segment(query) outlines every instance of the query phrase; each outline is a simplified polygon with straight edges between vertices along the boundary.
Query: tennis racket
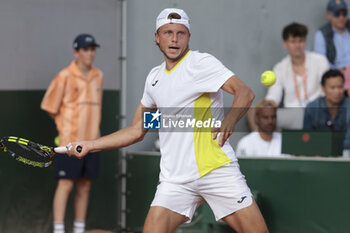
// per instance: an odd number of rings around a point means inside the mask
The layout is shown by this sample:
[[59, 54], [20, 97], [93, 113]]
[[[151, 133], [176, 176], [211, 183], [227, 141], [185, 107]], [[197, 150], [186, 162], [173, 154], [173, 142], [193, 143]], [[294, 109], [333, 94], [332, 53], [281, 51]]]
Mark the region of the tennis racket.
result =
[[[9, 153], [12, 157], [16, 159], [16, 160], [35, 167], [47, 167], [51, 165], [55, 154], [58, 153], [65, 153], [70, 149], [66, 147], [51, 147], [42, 145], [19, 137], [10, 136], [8, 137], [3, 137], [0, 141], [0, 150]], [[80, 153], [82, 149], [82, 146], [77, 146], [76, 151]]]

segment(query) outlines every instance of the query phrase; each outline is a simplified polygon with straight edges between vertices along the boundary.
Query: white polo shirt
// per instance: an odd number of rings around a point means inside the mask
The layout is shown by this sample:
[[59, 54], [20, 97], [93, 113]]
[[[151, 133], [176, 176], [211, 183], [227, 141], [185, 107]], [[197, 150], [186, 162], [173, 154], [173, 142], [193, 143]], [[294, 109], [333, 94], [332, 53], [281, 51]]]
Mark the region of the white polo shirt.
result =
[[[195, 51], [189, 51], [181, 61], [170, 71], [166, 70], [166, 66], [165, 62], [151, 70], [146, 80], [144, 92], [141, 102], [146, 108], [152, 108], [165, 109], [175, 114], [181, 112], [191, 112], [196, 120], [212, 118], [223, 120], [223, 96], [220, 87], [234, 74], [212, 55]], [[237, 160], [228, 140], [223, 147], [218, 146], [218, 141], [212, 139], [212, 133], [208, 130], [201, 131], [201, 128], [194, 127], [193, 129], [181, 130], [176, 130], [176, 132], [171, 132], [164, 130], [159, 131], [161, 157], [160, 169], [161, 167], [160, 181], [166, 181], [176, 183], [185, 183], [197, 179], [211, 171], [226, 164]]]
[[272, 140], [268, 142], [268, 141], [263, 140], [260, 135], [258, 131], [254, 131], [240, 139], [240, 140], [237, 145], [236, 152], [237, 156], [281, 156], [281, 148], [282, 140], [281, 133], [277, 132], [274, 132], [272, 136]]
[[[306, 91], [307, 99], [305, 97], [304, 86], [302, 77], [298, 75], [296, 76], [297, 86], [294, 82], [294, 75], [292, 67], [291, 57], [289, 55], [284, 58], [274, 66], [273, 70], [276, 75], [276, 82], [273, 86], [269, 87], [266, 95], [265, 99], [272, 100], [278, 105], [279, 105], [283, 97], [283, 103], [285, 108], [296, 107], [304, 107], [310, 102], [322, 95], [321, 79], [323, 74], [329, 69], [329, 64], [327, 58], [322, 55], [312, 52], [305, 51], [305, 62], [307, 81], [306, 87]], [[300, 99], [297, 98], [296, 93], [296, 88], [298, 88], [300, 95]]]

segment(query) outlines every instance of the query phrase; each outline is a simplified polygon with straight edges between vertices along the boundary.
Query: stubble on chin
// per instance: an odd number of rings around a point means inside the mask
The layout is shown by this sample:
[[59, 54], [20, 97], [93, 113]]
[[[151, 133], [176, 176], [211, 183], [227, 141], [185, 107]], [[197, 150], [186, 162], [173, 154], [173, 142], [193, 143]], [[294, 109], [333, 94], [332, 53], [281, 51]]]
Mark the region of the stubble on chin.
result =
[[185, 47], [187, 48], [183, 50], [178, 56], [174, 57], [169, 57], [166, 52], [162, 49], [160, 48], [161, 51], [168, 60], [172, 61], [176, 61], [181, 59], [185, 54], [188, 50], [188, 47]]

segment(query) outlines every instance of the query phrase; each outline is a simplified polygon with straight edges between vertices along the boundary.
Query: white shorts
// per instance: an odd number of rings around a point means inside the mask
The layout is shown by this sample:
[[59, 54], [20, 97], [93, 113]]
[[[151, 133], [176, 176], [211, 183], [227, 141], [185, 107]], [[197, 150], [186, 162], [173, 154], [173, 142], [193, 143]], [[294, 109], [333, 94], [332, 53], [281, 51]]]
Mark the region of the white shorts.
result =
[[183, 184], [177, 184], [166, 182], [162, 182], [157, 186], [157, 190], [151, 206], [160, 206], [185, 216], [188, 217], [190, 222], [197, 207], [202, 203], [206, 201], [211, 208], [217, 221], [235, 212], [252, 204], [252, 195], [250, 190], [246, 183], [244, 175], [240, 172], [239, 165], [236, 161], [214, 170], [202, 177], [194, 181]]

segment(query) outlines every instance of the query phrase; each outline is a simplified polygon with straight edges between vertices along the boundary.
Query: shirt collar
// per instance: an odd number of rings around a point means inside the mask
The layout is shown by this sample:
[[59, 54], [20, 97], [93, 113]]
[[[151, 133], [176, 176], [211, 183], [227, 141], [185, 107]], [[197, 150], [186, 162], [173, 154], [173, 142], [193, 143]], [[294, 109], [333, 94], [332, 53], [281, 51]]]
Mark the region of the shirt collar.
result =
[[93, 77], [95, 77], [97, 72], [97, 67], [96, 69], [93, 65], [91, 71], [89, 73], [89, 77], [87, 79], [85, 78], [84, 77], [77, 65], [76, 59], [75, 61], [74, 59], [68, 67], [68, 70], [75, 76], [76, 76], [85, 80], [89, 80]]
[[[325, 97], [321, 97], [320, 106], [324, 111], [328, 111], [328, 106], [327, 108]], [[343, 97], [343, 100], [342, 98], [341, 102], [339, 106], [339, 110], [341, 108], [346, 108], [345, 103], [345, 97]]]
[[347, 27], [345, 29], [344, 33], [342, 34], [337, 31], [333, 26], [331, 26], [333, 33], [336, 34], [342, 35], [349, 34], [349, 31]]

